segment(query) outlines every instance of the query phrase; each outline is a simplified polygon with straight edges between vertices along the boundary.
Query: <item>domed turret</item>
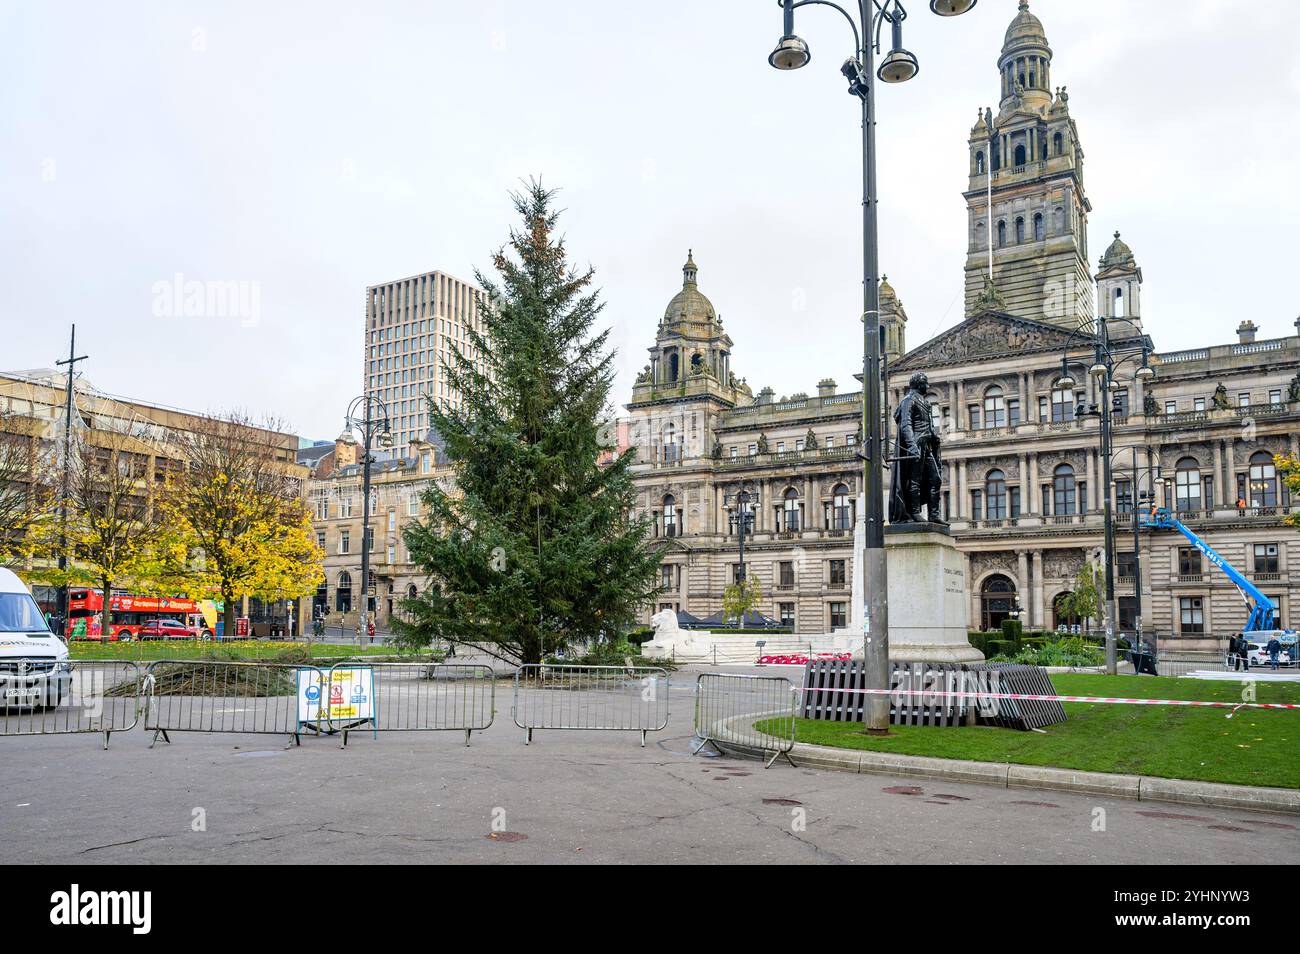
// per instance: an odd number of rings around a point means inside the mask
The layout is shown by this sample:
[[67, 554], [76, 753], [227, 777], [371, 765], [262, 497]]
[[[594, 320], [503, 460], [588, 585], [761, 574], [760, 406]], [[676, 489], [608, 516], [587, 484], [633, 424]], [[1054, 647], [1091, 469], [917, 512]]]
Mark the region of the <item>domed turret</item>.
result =
[[1116, 231], [1112, 242], [1106, 250], [1100, 261], [1100, 265], [1103, 270], [1115, 266], [1135, 266], [1134, 254], [1128, 245], [1120, 239], [1120, 231]]
[[1095, 277], [1097, 297], [1097, 314], [1112, 318], [1126, 318], [1140, 325], [1141, 321], [1140, 287], [1142, 283], [1142, 272], [1131, 249], [1120, 237], [1120, 233], [1116, 231], [1112, 242], [1100, 259], [1098, 272]]
[[1045, 110], [1051, 106], [1050, 65], [1052, 54], [1041, 21], [1029, 11], [1028, 0], [1021, 0], [1018, 13], [1008, 26], [998, 64], [1002, 79], [1002, 109], [1019, 103]]
[[697, 267], [693, 260], [693, 251], [688, 249], [688, 258], [683, 267], [683, 287], [670, 301], [664, 312], [664, 323], [671, 323], [681, 321], [715, 321], [717, 316], [710, 300], [697, 289]]

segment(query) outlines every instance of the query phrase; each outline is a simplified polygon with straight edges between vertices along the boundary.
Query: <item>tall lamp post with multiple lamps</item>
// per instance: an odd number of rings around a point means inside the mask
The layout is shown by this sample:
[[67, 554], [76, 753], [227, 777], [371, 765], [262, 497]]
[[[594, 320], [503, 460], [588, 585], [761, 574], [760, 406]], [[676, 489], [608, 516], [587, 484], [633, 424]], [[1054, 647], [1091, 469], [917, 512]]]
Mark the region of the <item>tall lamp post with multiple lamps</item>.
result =
[[371, 506], [371, 467], [374, 460], [373, 449], [390, 449], [393, 444], [387, 405], [376, 395], [364, 395], [353, 399], [346, 412], [344, 427], [338, 439], [344, 443], [355, 444], [360, 443], [363, 478], [363, 532], [361, 544], [361, 577], [362, 595], [358, 631], [358, 643], [368, 634], [370, 619], [370, 558], [371, 536], [370, 526]]
[[[1100, 424], [1103, 496], [1105, 601], [1105, 659], [1107, 672], [1115, 675], [1117, 668], [1115, 627], [1117, 619], [1114, 579], [1114, 527], [1111, 498], [1113, 417], [1123, 411], [1118, 392], [1123, 389], [1115, 374], [1127, 361], [1141, 361], [1134, 373], [1135, 380], [1148, 381], [1155, 375], [1149, 364], [1150, 344], [1139, 326], [1127, 318], [1098, 316], [1092, 325], [1093, 363], [1087, 371], [1095, 382], [1098, 400], [1090, 405], [1082, 395], [1075, 410], [1075, 418], [1098, 417]], [[1057, 388], [1073, 390], [1076, 382], [1069, 372], [1069, 350], [1072, 341], [1089, 334], [1081, 328], [1072, 332], [1065, 342], [1061, 360], [1061, 374], [1056, 383]], [[1117, 340], [1112, 337], [1110, 325], [1117, 322], [1127, 325], [1137, 333], [1136, 346], [1132, 338]]]
[[[865, 543], [862, 568], [855, 568], [864, 578], [866, 632], [864, 646], [866, 688], [889, 689], [887, 574], [884, 544], [884, 468], [887, 456], [884, 434], [879, 307], [874, 82], [901, 83], [913, 78], [920, 69], [916, 57], [902, 46], [902, 25], [908, 13], [900, 0], [857, 0], [853, 13], [831, 0], [779, 0], [783, 11], [783, 34], [768, 59], [771, 66], [784, 71], [803, 67], [812, 59], [807, 43], [794, 33], [794, 10], [807, 5], [828, 6], [842, 14], [854, 32], [854, 52], [839, 68], [849, 83], [849, 93], [860, 99], [863, 161], [863, 391], [863, 445]], [[884, 695], [872, 695], [864, 709], [867, 732], [881, 735], [889, 730], [889, 701]], [[975, 6], [976, 0], [930, 0], [931, 11], [947, 18], [965, 13]], [[874, 57], [879, 50], [881, 30], [887, 21], [891, 29], [891, 48], [873, 73]]]
[[[750, 482], [742, 482], [734, 492], [724, 494], [724, 508], [729, 511], [728, 521], [731, 528], [737, 532], [739, 543], [739, 564], [735, 582], [743, 587], [746, 581], [746, 571], [744, 551], [746, 533], [753, 533], [755, 522], [755, 509], [760, 503], [760, 491], [757, 485]], [[743, 612], [737, 626], [743, 629], [744, 623]]]

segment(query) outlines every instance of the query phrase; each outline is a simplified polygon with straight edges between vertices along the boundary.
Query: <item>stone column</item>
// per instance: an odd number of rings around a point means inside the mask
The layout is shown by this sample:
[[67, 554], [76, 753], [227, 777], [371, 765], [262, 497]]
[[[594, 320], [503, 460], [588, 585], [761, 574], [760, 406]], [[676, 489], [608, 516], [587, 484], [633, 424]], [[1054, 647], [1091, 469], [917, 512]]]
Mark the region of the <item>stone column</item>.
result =
[[1093, 502], [1096, 498], [1096, 486], [1097, 482], [1096, 478], [1095, 453], [1092, 449], [1088, 449], [1086, 459], [1086, 468], [1088, 484], [1088, 490], [1087, 501], [1080, 500], [1080, 507], [1085, 510], [1094, 510]]
[[1045, 629], [1049, 626], [1045, 616], [1044, 595], [1043, 562], [1041, 550], [1034, 550], [1032, 554], [1033, 594], [1033, 619], [1037, 628]]
[[1016, 594], [1023, 609], [1027, 607], [1029, 590], [1028, 553], [1021, 549], [1018, 553], [1018, 576], [1016, 588]]

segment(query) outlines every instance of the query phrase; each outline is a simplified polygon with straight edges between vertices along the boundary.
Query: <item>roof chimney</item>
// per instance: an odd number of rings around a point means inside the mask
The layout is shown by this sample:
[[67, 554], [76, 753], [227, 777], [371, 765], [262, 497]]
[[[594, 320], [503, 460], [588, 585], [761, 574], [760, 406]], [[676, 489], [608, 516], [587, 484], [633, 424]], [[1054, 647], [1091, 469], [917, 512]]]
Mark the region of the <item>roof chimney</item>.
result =
[[1244, 320], [1239, 325], [1237, 331], [1239, 338], [1239, 343], [1245, 344], [1254, 342], [1258, 328], [1254, 323], [1249, 320]]
[[817, 388], [819, 397], [824, 398], [830, 397], [835, 395], [837, 386], [836, 382], [830, 378], [825, 378], [818, 382]]

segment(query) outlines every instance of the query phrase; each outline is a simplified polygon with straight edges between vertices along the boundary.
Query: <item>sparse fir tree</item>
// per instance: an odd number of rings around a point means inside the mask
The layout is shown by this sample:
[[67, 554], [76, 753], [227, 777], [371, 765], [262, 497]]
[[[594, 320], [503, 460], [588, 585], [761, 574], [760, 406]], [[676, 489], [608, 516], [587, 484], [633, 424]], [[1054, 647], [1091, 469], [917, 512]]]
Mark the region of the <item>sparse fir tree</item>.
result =
[[571, 644], [617, 640], [656, 593], [659, 552], [648, 544], [649, 520], [633, 516], [635, 494], [628, 470], [634, 453], [631, 449], [605, 463], [613, 356], [606, 348], [608, 331], [593, 328], [603, 308], [590, 267], [578, 272], [567, 261], [564, 240], [557, 235], [553, 193], [534, 180], [512, 199], [523, 223], [494, 256], [495, 281], [475, 272], [483, 294], [477, 298], [478, 325], [458, 315], [467, 343], [442, 364], [459, 404], [429, 399], [431, 424], [442, 435], [454, 478], [425, 492], [426, 517], [409, 525], [403, 533], [413, 561], [429, 575], [423, 592], [402, 602], [407, 620], [394, 622], [402, 644], [427, 646], [434, 638], [484, 644], [495, 656], [533, 663]]

